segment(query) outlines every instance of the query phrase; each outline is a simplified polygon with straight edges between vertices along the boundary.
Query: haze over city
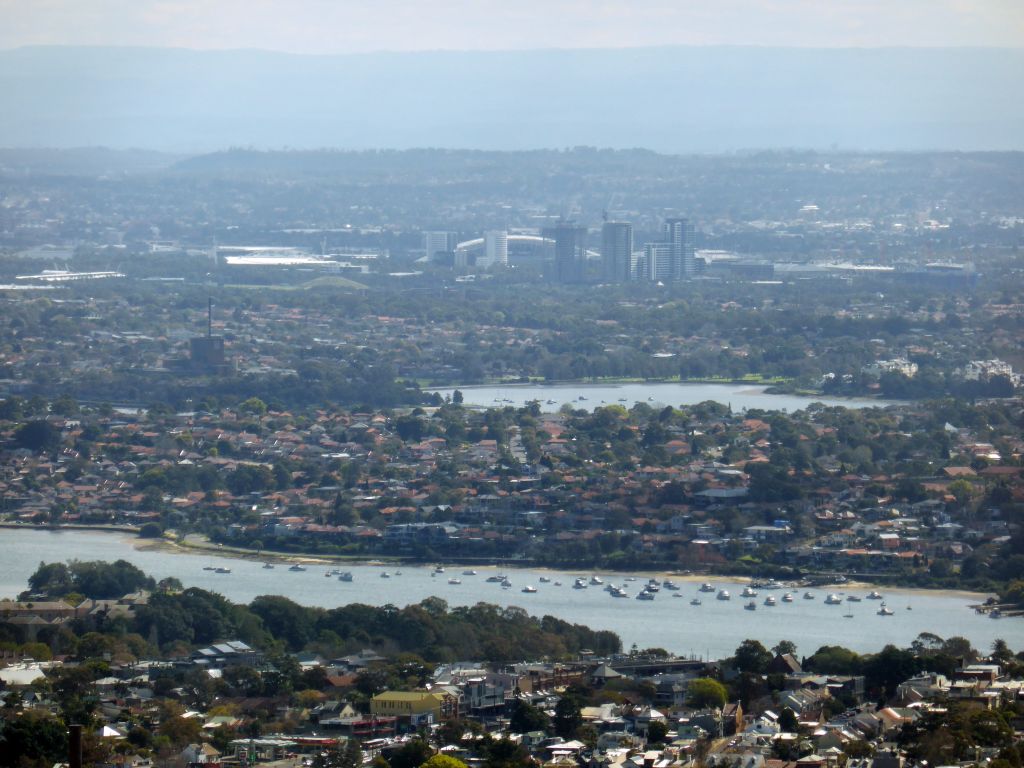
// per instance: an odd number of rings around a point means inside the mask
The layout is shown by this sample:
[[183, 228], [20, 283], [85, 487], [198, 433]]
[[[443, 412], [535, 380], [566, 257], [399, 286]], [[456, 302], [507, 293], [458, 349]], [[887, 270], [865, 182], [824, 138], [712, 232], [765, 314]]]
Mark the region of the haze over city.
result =
[[0, 768], [1021, 768], [1024, 763], [1024, 9], [1020, 0], [103, 0], [0, 0]]

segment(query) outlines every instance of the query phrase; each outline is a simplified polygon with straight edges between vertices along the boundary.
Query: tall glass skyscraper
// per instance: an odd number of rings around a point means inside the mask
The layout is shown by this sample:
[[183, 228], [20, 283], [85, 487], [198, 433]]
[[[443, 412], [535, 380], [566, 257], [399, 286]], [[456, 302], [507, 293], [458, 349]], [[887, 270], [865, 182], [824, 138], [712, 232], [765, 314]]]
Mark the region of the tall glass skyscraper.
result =
[[625, 222], [605, 222], [602, 227], [602, 247], [601, 251], [603, 267], [603, 279], [607, 282], [624, 282], [631, 279], [631, 267], [633, 247], [633, 229], [632, 224]]
[[542, 236], [554, 240], [554, 277], [556, 282], [566, 284], [583, 282], [585, 277], [586, 255], [586, 239], [587, 231], [585, 227], [580, 227], [568, 222], [560, 222], [554, 227], [542, 229]]
[[694, 226], [686, 218], [673, 218], [665, 221], [663, 225], [664, 239], [670, 246], [670, 280], [684, 280], [691, 279], [696, 273], [695, 248], [695, 233]]

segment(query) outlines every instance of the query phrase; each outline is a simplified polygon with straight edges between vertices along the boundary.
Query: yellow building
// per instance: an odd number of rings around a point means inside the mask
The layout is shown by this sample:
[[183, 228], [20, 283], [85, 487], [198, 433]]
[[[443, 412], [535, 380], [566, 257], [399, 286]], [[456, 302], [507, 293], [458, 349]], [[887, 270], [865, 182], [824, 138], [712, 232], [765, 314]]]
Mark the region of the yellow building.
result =
[[458, 716], [458, 703], [456, 698], [447, 693], [423, 691], [387, 691], [374, 696], [371, 702], [371, 714], [378, 716], [397, 717], [400, 721], [415, 725], [427, 723], [438, 723], [445, 719]]

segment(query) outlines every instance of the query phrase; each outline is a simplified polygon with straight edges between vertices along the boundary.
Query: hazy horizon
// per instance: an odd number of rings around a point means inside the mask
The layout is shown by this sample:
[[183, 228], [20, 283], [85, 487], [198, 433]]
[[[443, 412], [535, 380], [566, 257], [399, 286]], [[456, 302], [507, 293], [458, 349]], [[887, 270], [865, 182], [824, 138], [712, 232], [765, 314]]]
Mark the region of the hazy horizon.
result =
[[966, 46], [1024, 46], [1024, 6], [1016, 0], [902, 0], [896, 3], [867, 0], [822, 1], [818, 0], [720, 0], [713, 3], [643, 0], [627, 5], [598, 0], [440, 0], [427, 6], [413, 0], [340, 1], [308, 0], [222, 0], [213, 4], [195, 0], [94, 0], [86, 4], [67, 0], [0, 0], [0, 50], [30, 45], [123, 44], [203, 50], [264, 50], [297, 53], [335, 53], [450, 50], [516, 50], [650, 47], [664, 45], [763, 45], [789, 47]]
[[255, 51], [208, 51], [137, 47], [25, 47], [0, 53], [0, 147], [60, 147], [100, 146], [197, 153], [232, 147], [317, 149], [331, 147], [356, 149], [425, 147], [506, 150], [587, 146], [615, 148], [640, 147], [668, 153], [713, 153], [760, 149], [925, 150], [1024, 150], [1024, 104], [1007, 96], [1016, 90], [1017, 73], [1024, 71], [1024, 48], [804, 48], [712, 46], [659, 46], [623, 49], [375, 53], [311, 55]]

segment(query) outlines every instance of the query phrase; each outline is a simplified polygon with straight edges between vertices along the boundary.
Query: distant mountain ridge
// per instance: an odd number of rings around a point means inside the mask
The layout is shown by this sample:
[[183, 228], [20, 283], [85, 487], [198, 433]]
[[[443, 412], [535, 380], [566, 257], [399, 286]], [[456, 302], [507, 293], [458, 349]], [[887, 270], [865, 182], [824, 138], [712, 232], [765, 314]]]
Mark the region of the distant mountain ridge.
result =
[[510, 150], [583, 145], [618, 148], [643, 147], [667, 153], [724, 152], [753, 148], [884, 150], [1024, 150], [1024, 101], [1015, 96], [1024, 61], [1023, 49], [809, 49], [706, 47], [480, 52], [387, 53], [311, 57], [258, 51], [194, 51], [177, 49], [32, 47], [0, 52], [0, 147], [58, 147], [102, 146], [193, 153], [233, 147], [282, 148], [450, 147]]

